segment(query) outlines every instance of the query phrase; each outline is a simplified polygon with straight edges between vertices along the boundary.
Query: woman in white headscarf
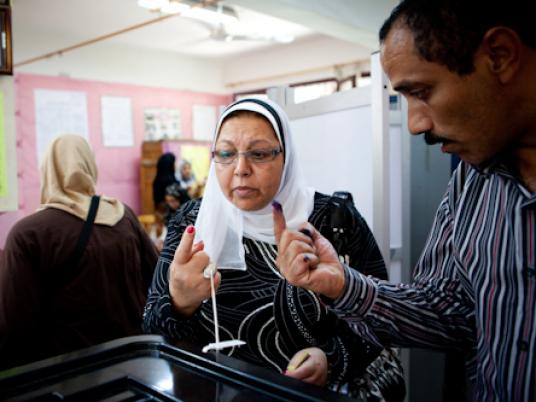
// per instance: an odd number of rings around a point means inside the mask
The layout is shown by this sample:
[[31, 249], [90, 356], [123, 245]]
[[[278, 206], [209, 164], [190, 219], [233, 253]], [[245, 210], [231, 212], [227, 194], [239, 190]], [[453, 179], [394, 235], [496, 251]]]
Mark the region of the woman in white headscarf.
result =
[[175, 176], [180, 183], [181, 188], [187, 190], [198, 183], [197, 182], [195, 175], [192, 170], [192, 166], [190, 162], [184, 159], [182, 159], [178, 164], [177, 171], [176, 169]]
[[[281, 276], [276, 267], [277, 250], [271, 205], [282, 205], [288, 227], [294, 229], [307, 220], [323, 233], [331, 232], [330, 223], [334, 210], [344, 213], [350, 228], [339, 251], [361, 272], [386, 279], [386, 271], [380, 252], [366, 224], [354, 207], [332, 202], [333, 197], [317, 193], [305, 185], [296, 156], [287, 116], [274, 102], [254, 99], [243, 99], [229, 106], [220, 117], [212, 149], [213, 158], [203, 199], [186, 203], [170, 223], [168, 235], [156, 269], [144, 314], [145, 332], [162, 334], [173, 339], [193, 341], [203, 346], [214, 340], [214, 318], [211, 303], [203, 301], [210, 298], [210, 282], [203, 273], [210, 262], [219, 268], [213, 279], [216, 285], [220, 340], [241, 340], [247, 342], [243, 347], [227, 349], [229, 355], [273, 369], [304, 381], [359, 395], [365, 392], [373, 399], [403, 400], [404, 387], [398, 362], [393, 356], [355, 336], [346, 325], [326, 309], [317, 295], [291, 285]], [[388, 359], [394, 369], [378, 370]], [[303, 237], [314, 253], [312, 242], [304, 232]]]

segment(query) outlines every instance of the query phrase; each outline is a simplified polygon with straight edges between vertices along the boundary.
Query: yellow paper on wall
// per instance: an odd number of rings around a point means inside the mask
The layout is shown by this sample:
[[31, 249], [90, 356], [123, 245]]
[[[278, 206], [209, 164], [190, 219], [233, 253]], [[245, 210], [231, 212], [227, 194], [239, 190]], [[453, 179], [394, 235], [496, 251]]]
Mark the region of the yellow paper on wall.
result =
[[7, 170], [6, 150], [5, 141], [4, 116], [4, 94], [0, 91], [0, 197], [6, 197], [8, 193]]
[[210, 151], [208, 146], [196, 145], [182, 145], [180, 151], [181, 155], [181, 159], [185, 159], [191, 163], [193, 172], [198, 182], [202, 182], [208, 175], [209, 168], [210, 162]]

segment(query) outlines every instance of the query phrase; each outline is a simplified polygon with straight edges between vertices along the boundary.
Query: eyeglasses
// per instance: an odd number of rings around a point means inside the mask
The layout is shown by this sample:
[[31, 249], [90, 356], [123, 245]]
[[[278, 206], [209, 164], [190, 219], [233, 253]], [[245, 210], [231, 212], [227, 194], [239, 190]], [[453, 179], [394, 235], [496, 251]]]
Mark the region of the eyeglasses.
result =
[[283, 151], [280, 147], [275, 149], [256, 149], [240, 152], [233, 150], [216, 150], [212, 151], [212, 157], [215, 162], [221, 164], [231, 164], [237, 160], [240, 155], [244, 156], [249, 162], [257, 164], [258, 163], [264, 163], [272, 161]]

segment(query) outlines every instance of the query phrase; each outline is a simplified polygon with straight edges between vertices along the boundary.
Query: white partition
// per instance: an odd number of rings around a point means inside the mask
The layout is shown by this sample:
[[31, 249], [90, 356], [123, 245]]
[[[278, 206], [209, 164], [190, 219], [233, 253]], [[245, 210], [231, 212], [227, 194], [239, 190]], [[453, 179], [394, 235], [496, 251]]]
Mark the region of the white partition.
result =
[[372, 85], [365, 87], [357, 88], [314, 100], [297, 104], [292, 103], [292, 89], [275, 89], [268, 92], [269, 97], [282, 105], [290, 118], [293, 135], [297, 148], [297, 154], [308, 184], [324, 193], [330, 194], [336, 191], [350, 191], [357, 207], [368, 223], [377, 241], [388, 266], [390, 258], [389, 223], [389, 136], [388, 120], [389, 116], [386, 79], [379, 63], [379, 54], [374, 54], [371, 59]]
[[389, 270], [390, 280], [397, 283], [403, 278], [402, 271], [406, 269], [404, 249], [408, 248], [402, 226], [410, 224], [406, 214], [404, 191], [405, 163], [404, 158], [408, 157], [404, 139], [407, 134], [401, 110], [389, 111], [388, 96], [386, 88], [386, 79], [381, 70], [378, 55], [373, 55], [371, 60], [372, 74], [372, 85], [338, 93], [311, 101], [293, 104], [292, 88], [274, 88], [268, 92], [269, 97], [282, 105], [289, 116], [294, 140], [297, 148], [298, 159], [302, 167], [307, 183], [319, 191], [328, 194], [338, 191], [348, 191], [352, 193], [356, 206], [369, 225], [379, 245]]
[[[371, 104], [355, 105], [349, 109], [314, 115], [308, 117], [292, 118], [291, 126], [299, 160], [307, 183], [319, 191], [330, 195], [335, 191], [349, 191], [352, 195], [357, 208], [364, 217], [371, 228], [374, 227], [373, 216], [373, 189], [372, 160], [373, 148], [371, 132]], [[352, 91], [370, 92], [366, 87]], [[353, 93], [341, 93], [347, 97], [353, 97]]]

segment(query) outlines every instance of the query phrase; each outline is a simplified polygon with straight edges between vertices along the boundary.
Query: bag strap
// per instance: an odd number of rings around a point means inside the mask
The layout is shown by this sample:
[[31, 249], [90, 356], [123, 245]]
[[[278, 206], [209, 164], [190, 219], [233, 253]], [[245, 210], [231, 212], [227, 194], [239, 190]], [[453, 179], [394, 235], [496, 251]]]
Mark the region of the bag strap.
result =
[[53, 294], [57, 294], [62, 289], [76, 277], [78, 273], [78, 267], [81, 259], [90, 237], [100, 201], [100, 196], [94, 195], [91, 200], [90, 206], [86, 220], [81, 231], [74, 251], [71, 255], [65, 262], [62, 268], [55, 277], [54, 283], [52, 286], [53, 290]]
[[94, 221], [97, 213], [100, 200], [100, 196], [94, 195], [91, 200], [90, 206], [87, 217], [81, 232], [77, 243], [74, 252], [68, 261], [68, 265], [72, 267], [78, 266], [80, 260], [89, 240], [92, 230]]
[[351, 193], [343, 191], [335, 191], [328, 201], [329, 213], [326, 221], [327, 225], [325, 232], [323, 235], [328, 238], [336, 250], [342, 262], [343, 262], [346, 257], [347, 239], [348, 232], [352, 229], [352, 216], [353, 198]]

